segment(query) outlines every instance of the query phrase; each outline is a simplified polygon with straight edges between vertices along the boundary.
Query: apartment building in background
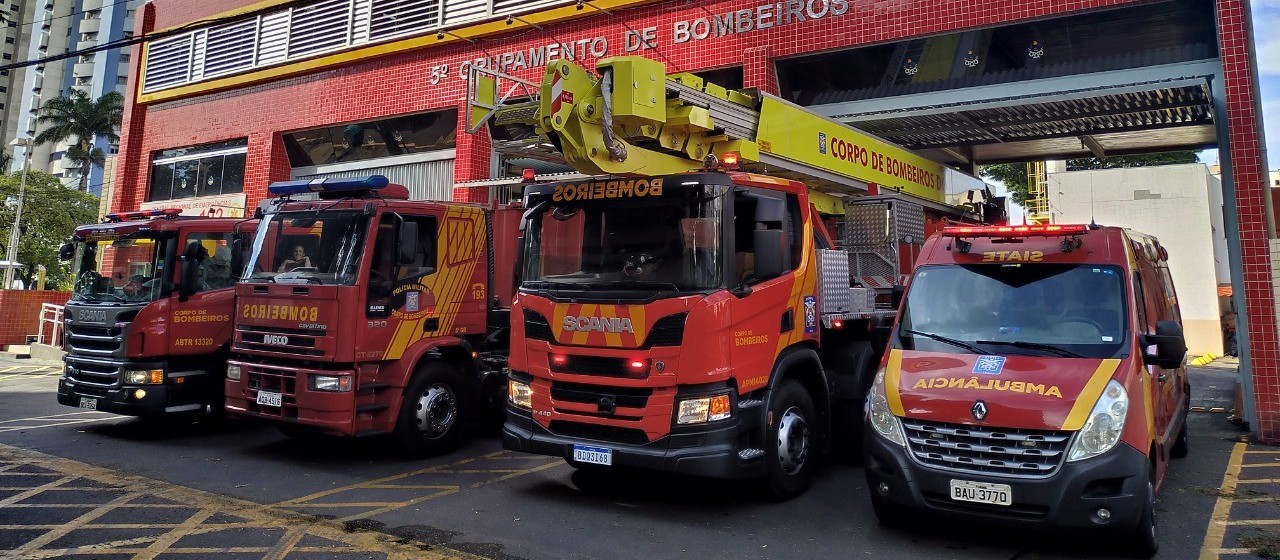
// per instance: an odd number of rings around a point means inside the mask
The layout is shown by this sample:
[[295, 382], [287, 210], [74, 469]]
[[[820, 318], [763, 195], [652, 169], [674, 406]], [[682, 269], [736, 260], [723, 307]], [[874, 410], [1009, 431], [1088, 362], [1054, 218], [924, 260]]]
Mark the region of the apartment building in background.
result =
[[[6, 19], [0, 27], [0, 35], [5, 43], [0, 52], [4, 65], [14, 61], [35, 61], [70, 52], [78, 52], [132, 36], [134, 11], [144, 0], [0, 0], [7, 14], [17, 14], [13, 20]], [[2, 137], [6, 150], [14, 155], [11, 169], [19, 169], [24, 153], [22, 148], [9, 148], [10, 142], [16, 137], [31, 138], [40, 132], [37, 117], [40, 107], [47, 101], [70, 93], [73, 89], [83, 91], [93, 100], [110, 91], [124, 93], [132, 50], [128, 47], [80, 55], [0, 73], [0, 98], [3, 123]], [[80, 167], [65, 158], [69, 143], [38, 145], [32, 152], [31, 169], [48, 172], [63, 179], [68, 184], [79, 185]], [[87, 189], [97, 195], [102, 191], [104, 172], [95, 166], [91, 171]], [[99, 138], [95, 144], [109, 157], [118, 151], [118, 145]]]

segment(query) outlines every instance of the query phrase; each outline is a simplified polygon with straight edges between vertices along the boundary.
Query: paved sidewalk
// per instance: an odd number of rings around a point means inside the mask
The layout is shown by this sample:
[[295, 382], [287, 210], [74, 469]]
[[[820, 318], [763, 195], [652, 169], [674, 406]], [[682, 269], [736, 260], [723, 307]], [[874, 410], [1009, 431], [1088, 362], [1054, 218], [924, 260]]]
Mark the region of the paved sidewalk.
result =
[[224, 559], [259, 558], [270, 560], [347, 559], [426, 560], [479, 558], [474, 556], [374, 531], [370, 526], [354, 523], [341, 523], [136, 476], [132, 476], [74, 461], [0, 444], [0, 555], [6, 558], [95, 560], [178, 558]]
[[1280, 558], [1280, 448], [1240, 442], [1234, 446], [1206, 535], [1205, 543], [1199, 556], [1200, 560], [1238, 560], [1262, 558]]

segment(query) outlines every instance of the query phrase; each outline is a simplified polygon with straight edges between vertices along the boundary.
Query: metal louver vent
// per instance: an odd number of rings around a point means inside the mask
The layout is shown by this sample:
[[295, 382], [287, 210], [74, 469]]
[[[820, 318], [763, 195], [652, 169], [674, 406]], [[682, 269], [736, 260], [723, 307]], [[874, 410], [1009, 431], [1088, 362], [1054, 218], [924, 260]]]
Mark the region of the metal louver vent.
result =
[[192, 35], [183, 35], [174, 38], [155, 42], [150, 45], [147, 54], [146, 78], [144, 84], [144, 91], [151, 91], [162, 88], [182, 84], [189, 80], [191, 65]]
[[258, 26], [258, 19], [215, 27], [208, 32], [203, 75], [210, 76], [232, 72], [252, 67], [254, 60], [254, 51]]
[[493, 15], [505, 15], [513, 13], [526, 12], [534, 11], [543, 8], [565, 3], [558, 0], [493, 0]]
[[266, 65], [284, 61], [287, 55], [290, 15], [288, 11], [284, 11], [263, 16], [259, 34], [258, 57], [257, 66]]
[[345, 45], [348, 41], [348, 34], [350, 30], [350, 0], [327, 0], [310, 6], [293, 9], [289, 29], [288, 56], [292, 58], [332, 49]]
[[374, 40], [433, 29], [439, 25], [440, 7], [440, 0], [373, 0], [370, 28], [370, 40]]
[[489, 2], [486, 0], [447, 0], [444, 4], [444, 24], [449, 25], [476, 19], [489, 15]]

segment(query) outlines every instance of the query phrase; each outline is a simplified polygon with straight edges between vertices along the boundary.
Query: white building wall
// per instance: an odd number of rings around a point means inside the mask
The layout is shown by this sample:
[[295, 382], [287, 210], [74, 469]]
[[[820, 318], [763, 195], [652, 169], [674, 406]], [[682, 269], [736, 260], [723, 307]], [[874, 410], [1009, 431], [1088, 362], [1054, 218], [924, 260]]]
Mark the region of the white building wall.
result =
[[1101, 225], [1122, 226], [1156, 236], [1168, 250], [1170, 269], [1178, 296], [1190, 355], [1197, 356], [1207, 353], [1223, 355], [1217, 288], [1221, 276], [1218, 269], [1226, 267], [1225, 236], [1221, 245], [1221, 254], [1217, 256], [1216, 239], [1222, 235], [1221, 186], [1202, 163], [1138, 168], [1050, 173], [1049, 178], [1050, 211], [1055, 223], [1089, 223], [1092, 219]]

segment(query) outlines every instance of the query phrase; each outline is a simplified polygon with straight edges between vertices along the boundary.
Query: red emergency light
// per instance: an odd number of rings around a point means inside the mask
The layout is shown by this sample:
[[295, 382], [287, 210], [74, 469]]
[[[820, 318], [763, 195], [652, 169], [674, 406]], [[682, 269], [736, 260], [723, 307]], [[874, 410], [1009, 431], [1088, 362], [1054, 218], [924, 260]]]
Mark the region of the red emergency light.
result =
[[163, 209], [140, 211], [116, 213], [110, 213], [105, 216], [106, 220], [110, 222], [115, 222], [139, 220], [160, 217], [165, 217], [172, 218], [181, 215], [182, 209], [170, 208], [168, 209]]
[[1002, 238], [1025, 237], [1046, 237], [1076, 235], [1087, 233], [1089, 227], [1081, 224], [1065, 225], [1055, 225], [991, 226], [956, 226], [944, 227], [942, 231], [943, 235], [949, 237], [993, 237]]

